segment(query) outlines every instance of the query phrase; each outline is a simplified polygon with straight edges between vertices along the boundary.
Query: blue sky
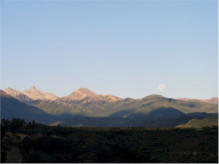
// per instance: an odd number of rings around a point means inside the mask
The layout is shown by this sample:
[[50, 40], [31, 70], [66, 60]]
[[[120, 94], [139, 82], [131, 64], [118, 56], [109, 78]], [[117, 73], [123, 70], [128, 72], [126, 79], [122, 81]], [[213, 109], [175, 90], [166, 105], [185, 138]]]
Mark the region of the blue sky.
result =
[[100, 94], [113, 94], [122, 97], [129, 97], [138, 98], [152, 94], [160, 94], [175, 98], [183, 97], [198, 98], [206, 98], [217, 96], [218, 71], [217, 40], [218, 34], [217, 30], [218, 26], [217, 0], [102, 0], [5, 0], [0, 3], [2, 12], [0, 24], [2, 28], [2, 51], [1, 60], [2, 76], [1, 89], [11, 87], [20, 90], [27, 89], [33, 85], [42, 90], [55, 93], [59, 96], [64, 96], [81, 87], [86, 87]]

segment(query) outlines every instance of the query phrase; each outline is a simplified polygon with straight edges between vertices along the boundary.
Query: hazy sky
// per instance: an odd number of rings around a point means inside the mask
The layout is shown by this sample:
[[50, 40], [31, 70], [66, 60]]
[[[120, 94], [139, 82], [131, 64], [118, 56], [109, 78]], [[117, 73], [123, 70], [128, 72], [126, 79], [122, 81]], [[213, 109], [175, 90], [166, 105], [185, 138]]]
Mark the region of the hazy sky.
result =
[[123, 97], [130, 97], [137, 98], [152, 94], [160, 94], [175, 98], [181, 97], [200, 98], [206, 98], [217, 96], [218, 70], [217, 44], [218, 28], [217, 0], [92, 0], [2, 0], [0, 4], [2, 33], [1, 74], [1, 89], [11, 87], [20, 90], [27, 89], [33, 85], [42, 90], [55, 93], [59, 96], [64, 96], [81, 87], [86, 87], [100, 94], [112, 94]]

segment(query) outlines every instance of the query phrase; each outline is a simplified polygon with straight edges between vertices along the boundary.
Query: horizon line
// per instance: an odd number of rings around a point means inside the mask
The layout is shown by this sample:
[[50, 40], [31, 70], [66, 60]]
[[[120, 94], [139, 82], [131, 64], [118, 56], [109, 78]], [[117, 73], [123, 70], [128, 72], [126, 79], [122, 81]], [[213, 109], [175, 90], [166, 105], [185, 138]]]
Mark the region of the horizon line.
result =
[[183, 96], [185, 97], [173, 97], [165, 96], [165, 94], [160, 94], [162, 93], [158, 94], [158, 93], [149, 94], [145, 96], [139, 97], [135, 97], [135, 98], [130, 96], [122, 97], [123, 96], [118, 96], [114, 94], [110, 93], [109, 94], [105, 93], [106, 94], [102, 93], [96, 93], [96, 92], [92, 90], [87, 87], [80, 87], [77, 89], [70, 92], [69, 94], [60, 96], [57, 94], [53, 92], [47, 91], [42, 90], [37, 87], [35, 86], [37, 85], [30, 85], [32, 86], [27, 89], [22, 90], [18, 89], [15, 89], [11, 87], [5, 87], [4, 89], [0, 89], [1, 90], [5, 91], [7, 89], [12, 89], [17, 91], [22, 92], [26, 90], [30, 90], [31, 88], [35, 88], [39, 91], [47, 93], [53, 94], [59, 98], [61, 98], [67, 96], [68, 96], [74, 92], [78, 91], [80, 89], [87, 89], [97, 95], [110, 95], [118, 97], [122, 99], [128, 99], [126, 98], [135, 99], [142, 99], [149, 96], [159, 96], [167, 98], [176, 99], [189, 99], [194, 100], [192, 99], [197, 100], [205, 100], [215, 98], [219, 98], [219, 96], [213, 96], [206, 98], [201, 98], [187, 97]]

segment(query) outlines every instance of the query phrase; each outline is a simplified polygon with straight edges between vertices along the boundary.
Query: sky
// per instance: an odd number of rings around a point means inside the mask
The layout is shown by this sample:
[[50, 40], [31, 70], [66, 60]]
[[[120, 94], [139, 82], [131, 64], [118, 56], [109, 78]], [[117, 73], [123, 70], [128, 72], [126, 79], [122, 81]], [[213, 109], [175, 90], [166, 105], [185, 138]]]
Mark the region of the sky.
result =
[[0, 23], [1, 31], [1, 89], [9, 87], [19, 90], [25, 90], [34, 85], [41, 90], [54, 93], [59, 96], [65, 96], [81, 87], [87, 88], [99, 94], [111, 94], [124, 97], [140, 98], [152, 94], [160, 94], [168, 97], [177, 98], [187, 97], [192, 98], [208, 98], [218, 96], [218, 25], [217, 0], [30, 0], [4, 0], [0, 1], [1, 19]]

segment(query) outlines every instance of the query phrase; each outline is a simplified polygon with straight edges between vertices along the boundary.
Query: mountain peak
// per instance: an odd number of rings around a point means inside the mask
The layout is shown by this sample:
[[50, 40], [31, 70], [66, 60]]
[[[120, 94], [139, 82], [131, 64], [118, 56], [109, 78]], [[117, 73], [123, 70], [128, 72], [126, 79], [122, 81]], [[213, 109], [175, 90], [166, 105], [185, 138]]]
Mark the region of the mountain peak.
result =
[[157, 94], [151, 94], [153, 95], [149, 95], [143, 98], [143, 99], [150, 98], [164, 98], [164, 96]]
[[16, 90], [12, 88], [6, 88], [5, 91], [7, 94], [21, 101], [25, 101], [26, 102], [31, 100], [31, 98], [30, 98], [22, 92]]
[[40, 91], [34, 86], [30, 87], [28, 90], [24, 90], [24, 93], [38, 93], [42, 91]]
[[69, 96], [65, 97], [66, 98], [70, 100], [76, 101], [81, 100], [85, 98], [94, 98], [98, 96], [93, 92], [86, 88], [79, 88], [79, 89], [70, 94]]
[[34, 86], [33, 86], [28, 90], [36, 90], [38, 89]]
[[87, 88], [80, 88], [76, 91], [74, 92], [78, 93], [82, 93], [88, 95], [96, 95], [96, 94]]
[[68, 101], [80, 101], [84, 99], [87, 101], [85, 102], [94, 101], [103, 101], [114, 102], [120, 100], [121, 100], [121, 98], [111, 95], [103, 95], [97, 94], [87, 88], [79, 88], [79, 89], [75, 91], [69, 95], [64, 97], [63, 98]]
[[0, 89], [0, 96], [8, 96], [10, 95], [6, 93], [8, 92], [4, 92], [6, 91]]
[[16, 96], [22, 94], [21, 92], [11, 88], [6, 88], [5, 91], [6, 93], [12, 96]]
[[25, 90], [23, 93], [27, 96], [34, 100], [45, 100], [43, 99], [48, 100], [56, 100], [58, 97], [55, 95], [50, 93], [44, 92], [43, 92], [39, 90], [34, 86], [32, 86], [29, 90]]
[[14, 91], [18, 92], [18, 91], [12, 88], [6, 88], [5, 91]]

